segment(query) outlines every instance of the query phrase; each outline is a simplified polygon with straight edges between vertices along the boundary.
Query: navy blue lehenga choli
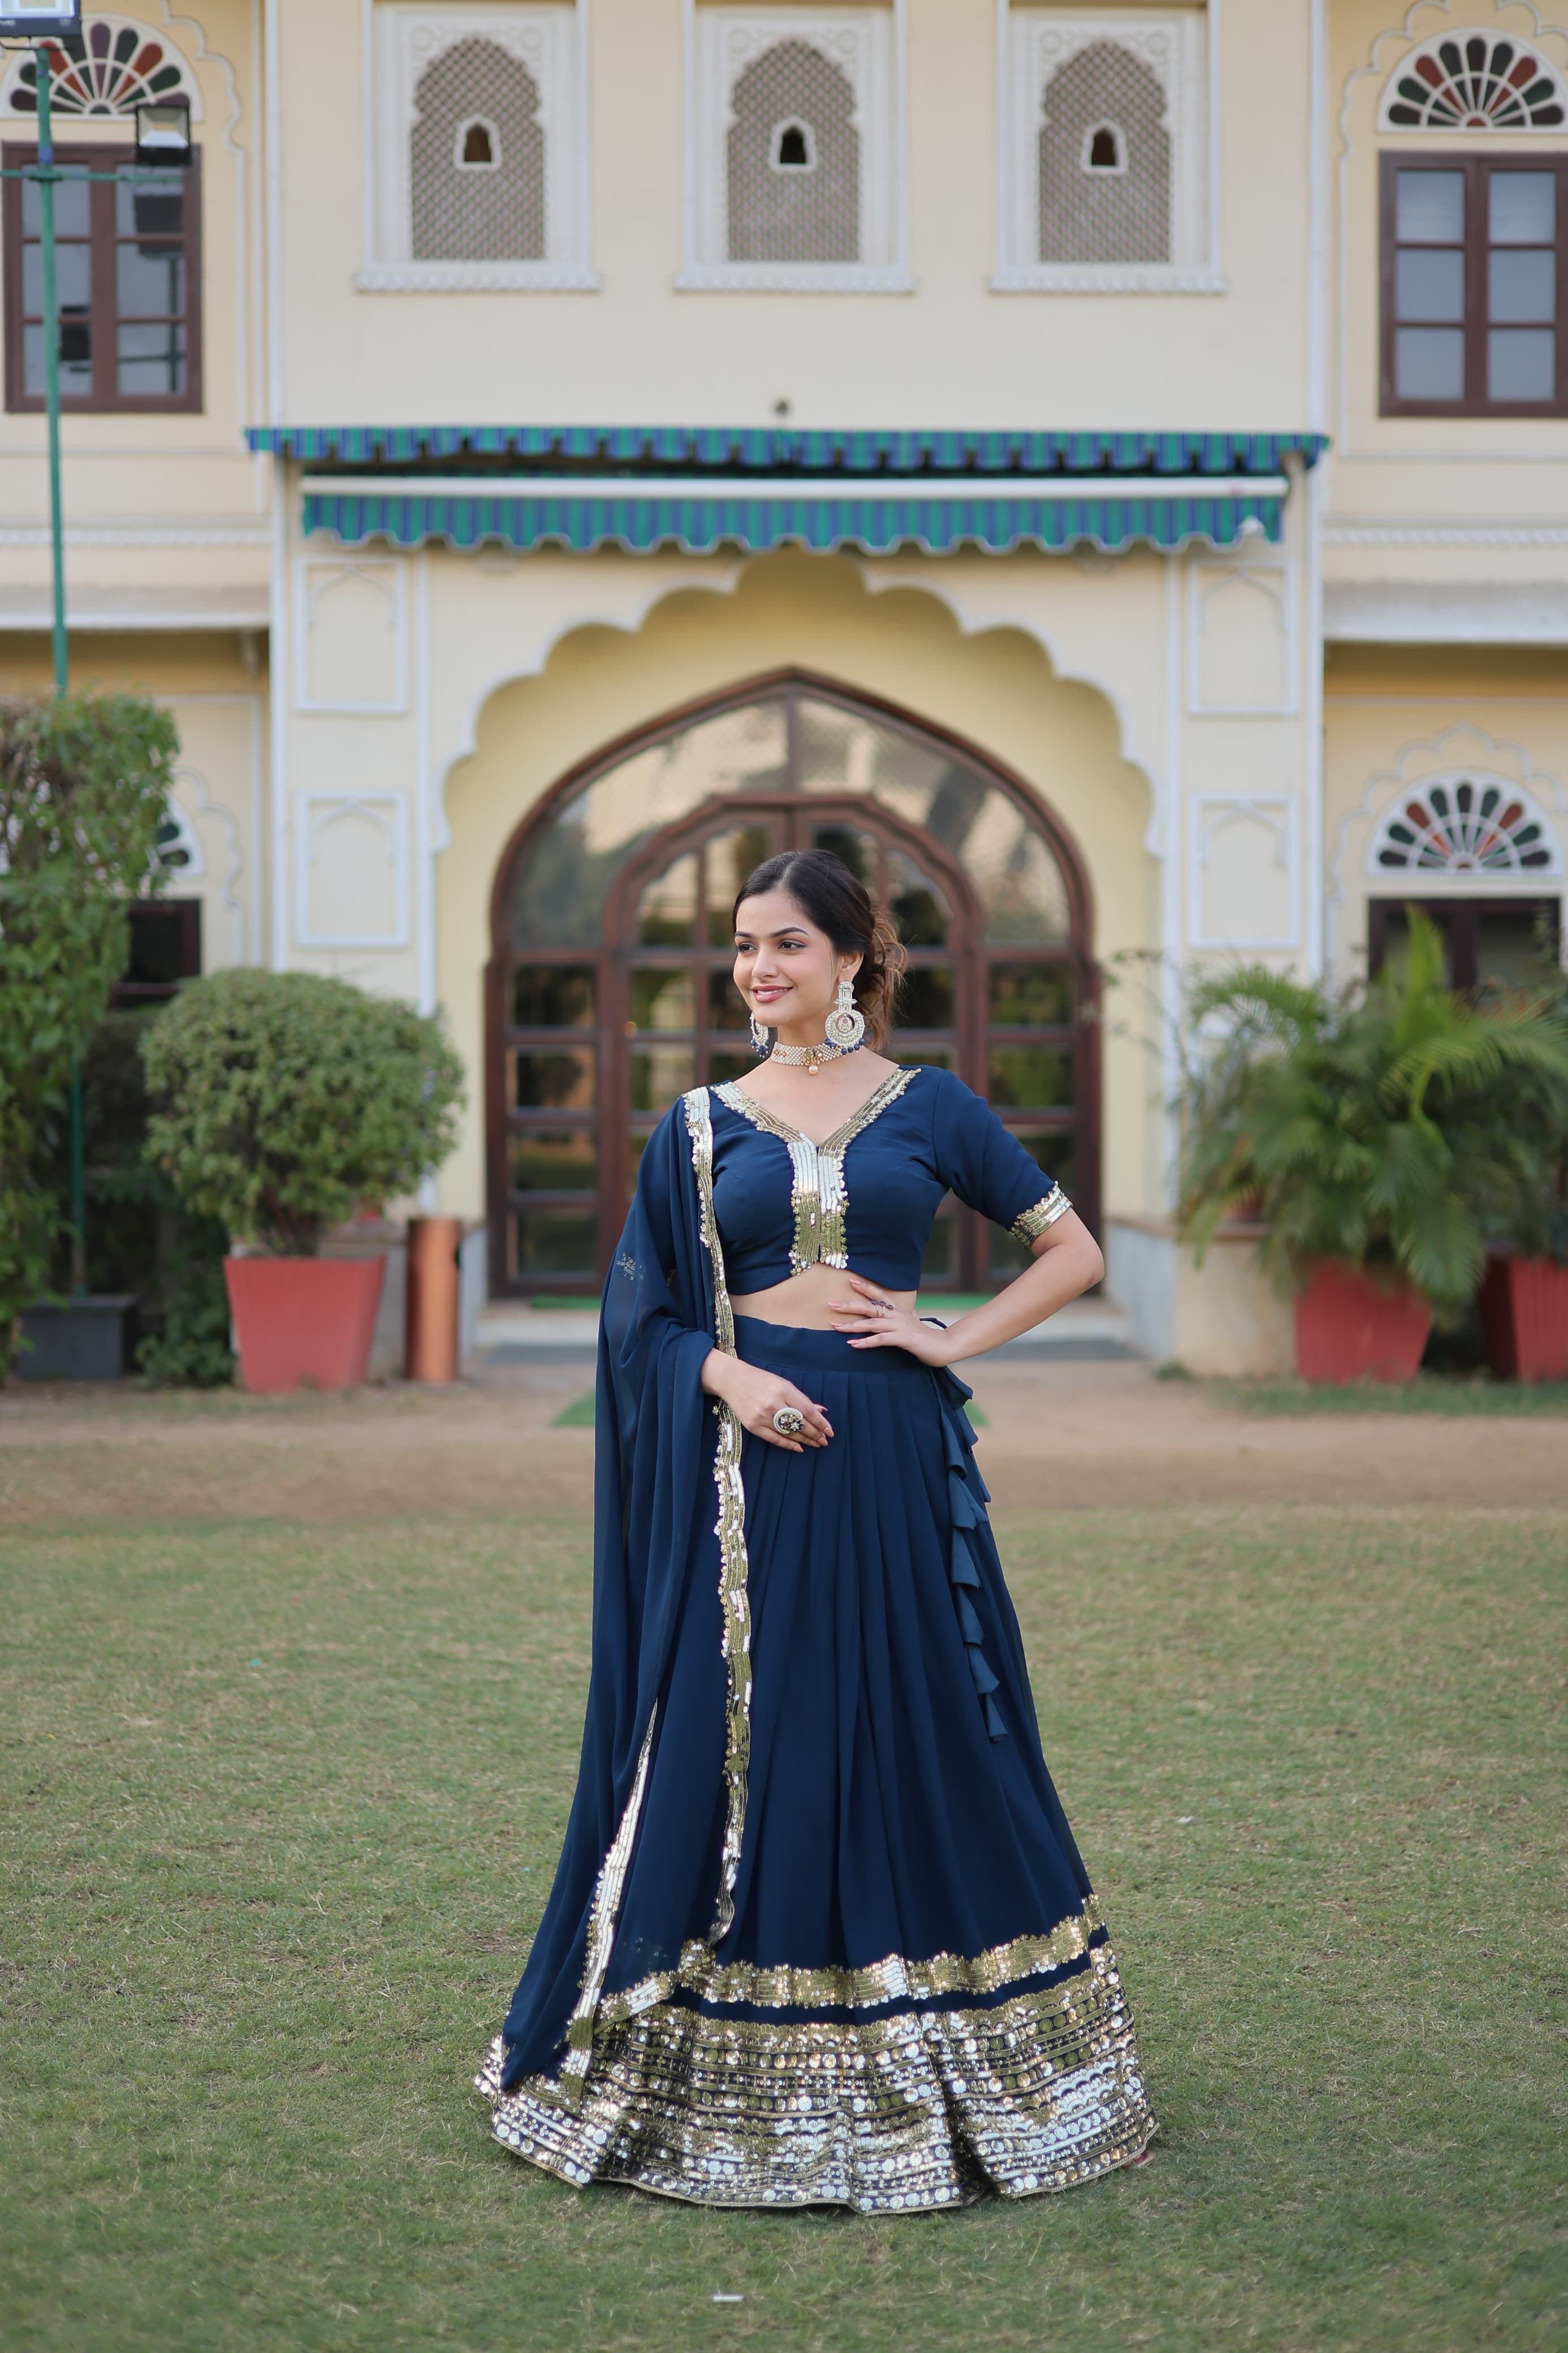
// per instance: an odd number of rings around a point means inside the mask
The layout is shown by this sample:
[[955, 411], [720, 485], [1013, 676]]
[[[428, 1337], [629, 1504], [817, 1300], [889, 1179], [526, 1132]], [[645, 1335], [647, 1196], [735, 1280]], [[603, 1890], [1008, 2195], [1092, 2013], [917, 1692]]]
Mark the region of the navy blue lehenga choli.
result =
[[[854, 1351], [841, 1335], [734, 1317], [729, 1300], [820, 1261], [912, 1291], [936, 1208], [947, 1191], [1030, 1240], [1068, 1206], [985, 1105], [946, 1071], [904, 1068], [818, 1146], [732, 1085], [694, 1090], [672, 1109], [644, 1149], [635, 1202], [604, 1293], [598, 1370], [593, 1667], [578, 1785], [555, 1883], [504, 2027], [479, 2078], [504, 2146], [574, 2184], [606, 2179], [708, 2204], [908, 2211], [1051, 2190], [1090, 2179], [1142, 2153], [1153, 2130], [1118, 1966], [1041, 1751], [1019, 1633], [988, 1523], [963, 1382], [896, 1349]], [[752, 1437], [700, 1389], [700, 1368], [714, 1345], [781, 1373], [826, 1408], [833, 1440], [797, 1456]]]

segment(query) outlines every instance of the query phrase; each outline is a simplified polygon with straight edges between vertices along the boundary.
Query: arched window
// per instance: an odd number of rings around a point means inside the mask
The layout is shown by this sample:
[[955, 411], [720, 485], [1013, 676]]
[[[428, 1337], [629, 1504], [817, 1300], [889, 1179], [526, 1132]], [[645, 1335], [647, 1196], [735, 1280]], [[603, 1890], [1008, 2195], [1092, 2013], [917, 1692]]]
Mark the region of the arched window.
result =
[[[990, 1102], [1092, 1222], [1098, 1194], [1098, 1049], [1087, 886], [1070, 843], [1032, 796], [967, 749], [823, 682], [793, 675], [750, 687], [617, 747], [561, 785], [515, 837], [498, 871], [489, 987], [489, 1154], [493, 1287], [504, 1294], [595, 1288], [620, 1231], [638, 1155], [660, 1114], [688, 1088], [751, 1071], [745, 1010], [731, 980], [733, 894], [753, 864], [783, 847], [825, 845], [844, 857], [894, 918], [911, 967], [893, 1050], [902, 1060], [951, 1067]], [[1023, 1261], [1018, 1245], [950, 1201], [937, 1224], [922, 1280], [931, 1290], [1003, 1282]]]
[[855, 123], [856, 94], [847, 76], [817, 47], [798, 38], [774, 43], [747, 67], [732, 86], [726, 159], [728, 259], [736, 262], [851, 263], [860, 258], [860, 136]]
[[1568, 90], [1560, 72], [1542, 53], [1517, 38], [1477, 31], [1436, 37], [1407, 54], [1384, 87], [1378, 124], [1382, 130], [1494, 131], [1560, 130], [1568, 121]]
[[1551, 821], [1531, 796], [1502, 776], [1454, 775], [1427, 780], [1406, 794], [1386, 812], [1368, 848], [1368, 872], [1373, 876], [1405, 873], [1471, 887], [1477, 879], [1524, 874], [1533, 880], [1563, 873], [1563, 854]]
[[501, 160], [499, 135], [493, 124], [476, 117], [464, 123], [459, 129], [456, 148], [456, 162], [460, 170], [492, 170], [500, 168]]
[[815, 168], [816, 161], [815, 144], [809, 124], [797, 121], [789, 121], [775, 126], [772, 145], [773, 168], [779, 171], [808, 171]]
[[1127, 169], [1126, 141], [1119, 126], [1112, 124], [1100, 124], [1093, 127], [1086, 133], [1082, 161], [1083, 170], [1097, 173], [1121, 173]]
[[410, 135], [411, 250], [416, 260], [542, 260], [546, 255], [545, 156], [539, 88], [524, 65], [498, 42], [469, 36], [441, 51], [421, 72], [415, 91], [416, 119]]
[[[199, 120], [200, 93], [191, 71], [165, 35], [135, 19], [95, 13], [80, 34], [45, 41], [50, 66], [50, 98], [54, 116], [74, 118], [128, 117], [147, 101], [184, 101]], [[3, 81], [0, 114], [36, 119], [37, 110], [37, 52], [30, 50], [16, 56]]]
[[1044, 89], [1038, 153], [1038, 260], [1049, 263], [1121, 265], [1161, 264], [1172, 259], [1172, 152], [1165, 90], [1154, 70], [1130, 49], [1105, 38], [1079, 50], [1053, 72]]

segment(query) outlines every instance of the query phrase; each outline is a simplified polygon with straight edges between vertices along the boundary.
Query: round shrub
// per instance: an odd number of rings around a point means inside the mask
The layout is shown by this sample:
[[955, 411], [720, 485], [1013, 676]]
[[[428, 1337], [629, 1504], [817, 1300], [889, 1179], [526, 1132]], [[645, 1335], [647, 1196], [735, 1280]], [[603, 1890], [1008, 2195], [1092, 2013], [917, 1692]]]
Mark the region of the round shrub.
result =
[[359, 1205], [409, 1194], [451, 1152], [463, 1092], [461, 1066], [437, 1020], [336, 978], [231, 969], [189, 985], [146, 1034], [142, 1050], [153, 1109], [146, 1146], [191, 1211], [218, 1219], [233, 1240], [253, 1241], [279, 1255], [315, 1255], [323, 1229], [352, 1216]]

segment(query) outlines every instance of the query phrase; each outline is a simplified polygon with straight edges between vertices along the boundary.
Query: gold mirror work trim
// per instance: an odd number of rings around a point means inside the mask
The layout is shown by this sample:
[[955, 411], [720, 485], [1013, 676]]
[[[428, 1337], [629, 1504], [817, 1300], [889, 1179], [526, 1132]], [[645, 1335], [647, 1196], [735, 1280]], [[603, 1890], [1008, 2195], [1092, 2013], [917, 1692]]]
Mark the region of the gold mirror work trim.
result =
[[[745, 1821], [750, 1754], [752, 1683], [750, 1649], [749, 1566], [745, 1533], [745, 1499], [741, 1469], [743, 1431], [728, 1404], [719, 1401], [713, 1407], [720, 1425], [713, 1470], [718, 1500], [716, 1529], [720, 1543], [722, 1648], [727, 1675], [725, 1778], [727, 1804], [720, 1885], [708, 1943], [716, 1946], [733, 1923], [734, 1894]], [[683, 1104], [699, 1196], [700, 1237], [710, 1254], [714, 1282], [716, 1346], [724, 1354], [735, 1355], [734, 1324], [713, 1200], [713, 1136], [709, 1090], [699, 1087], [685, 1094]]]
[[584, 1968], [577, 2001], [566, 2027], [568, 2050], [560, 2078], [563, 2094], [571, 2105], [578, 2105], [592, 2061], [595, 2019], [614, 1944], [616, 1926], [643, 1803], [658, 1708], [655, 1700], [639, 1755], [633, 1787], [620, 1822], [595, 1883], [585, 1945]]
[[872, 2213], [965, 2205], [988, 2193], [1017, 2198], [1084, 2184], [1142, 2154], [1156, 2128], [1143, 2084], [1131, 2017], [1110, 1947], [1096, 1947], [1089, 1968], [1060, 1985], [1030, 1989], [994, 2009], [939, 2010], [839, 2023], [719, 2020], [685, 2008], [663, 2008], [607, 2030], [581, 2113], [566, 2110], [551, 2081], [536, 2077], [501, 2094], [499, 2043], [475, 2082], [493, 2107], [493, 2133], [505, 2147], [573, 2184], [612, 2179], [691, 2202], [731, 2207], [838, 2204]]
[[1073, 1204], [1058, 1184], [1054, 1186], [1036, 1205], [1021, 1213], [1010, 1229], [1016, 1238], [1026, 1243], [1035, 1240], [1071, 1209]]
[[731, 1081], [712, 1089], [723, 1104], [748, 1119], [758, 1129], [784, 1142], [791, 1156], [794, 1238], [789, 1258], [792, 1275], [816, 1262], [847, 1270], [847, 1215], [848, 1204], [843, 1161], [848, 1146], [909, 1086], [918, 1071], [913, 1068], [895, 1070], [822, 1144], [816, 1143]]
[[955, 1995], [993, 1994], [1010, 1985], [1059, 1970], [1085, 1954], [1105, 1924], [1097, 1900], [1091, 1893], [1079, 1915], [1067, 1918], [1047, 1933], [1021, 1936], [972, 1957], [943, 1953], [921, 1961], [894, 1955], [863, 1968], [767, 1968], [740, 1961], [721, 1967], [704, 1943], [689, 1943], [674, 1969], [653, 1975], [607, 1999], [600, 2014], [607, 2023], [626, 2019], [668, 2000], [679, 1990], [716, 2004], [739, 2003], [760, 2008], [797, 2007], [869, 2010], [898, 2000], [923, 2000]]

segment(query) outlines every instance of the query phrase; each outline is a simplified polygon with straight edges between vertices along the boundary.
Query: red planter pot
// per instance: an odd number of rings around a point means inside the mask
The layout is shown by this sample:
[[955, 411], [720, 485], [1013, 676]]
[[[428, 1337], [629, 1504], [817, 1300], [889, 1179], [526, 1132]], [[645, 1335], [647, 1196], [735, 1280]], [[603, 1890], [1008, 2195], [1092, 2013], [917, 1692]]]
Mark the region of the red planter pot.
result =
[[241, 1385], [253, 1394], [283, 1391], [304, 1386], [341, 1389], [360, 1385], [365, 1377], [385, 1269], [384, 1256], [355, 1259], [232, 1257], [225, 1261], [226, 1279], [237, 1336]]
[[1404, 1281], [1385, 1290], [1366, 1271], [1327, 1259], [1317, 1262], [1308, 1285], [1294, 1303], [1298, 1370], [1307, 1381], [1346, 1384], [1367, 1378], [1396, 1385], [1415, 1378], [1431, 1326], [1430, 1303]]
[[1549, 1261], [1491, 1257], [1479, 1294], [1478, 1304], [1489, 1368], [1502, 1379], [1527, 1382], [1568, 1378], [1568, 1270]]

